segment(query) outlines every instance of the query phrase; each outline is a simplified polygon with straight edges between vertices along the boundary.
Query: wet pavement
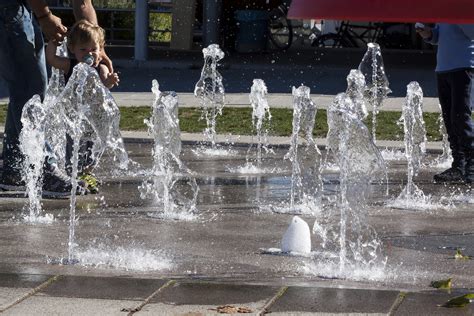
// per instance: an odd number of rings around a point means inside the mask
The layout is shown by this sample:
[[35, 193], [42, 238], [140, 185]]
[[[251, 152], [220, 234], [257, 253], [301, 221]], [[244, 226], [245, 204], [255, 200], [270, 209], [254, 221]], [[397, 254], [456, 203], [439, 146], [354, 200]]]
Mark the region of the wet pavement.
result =
[[[220, 141], [231, 141], [231, 155], [212, 156], [196, 153], [201, 135], [181, 134], [185, 144], [181, 159], [192, 172], [199, 186], [197, 212], [177, 219], [164, 218], [160, 207], [152, 199], [141, 199], [139, 189], [150, 169], [152, 144], [145, 133], [124, 133], [130, 157], [139, 164], [126, 174], [117, 173], [107, 161], [97, 173], [103, 182], [100, 194], [78, 197], [75, 258], [80, 262], [71, 266], [58, 263], [68, 255], [69, 200], [43, 199], [44, 213], [53, 215], [54, 221], [32, 224], [24, 222], [26, 200], [21, 193], [0, 192], [0, 314], [11, 315], [202, 315], [221, 313], [292, 314], [455, 315], [474, 315], [473, 306], [450, 309], [438, 306], [453, 297], [474, 291], [474, 261], [453, 258], [458, 248], [467, 256], [474, 256], [474, 195], [465, 185], [448, 186], [432, 184], [431, 177], [438, 169], [427, 165], [439, 154], [440, 143], [428, 143], [429, 154], [416, 182], [434, 204], [424, 209], [405, 209], [386, 206], [402, 191], [406, 181], [406, 161], [392, 159], [389, 163], [388, 196], [386, 185], [374, 182], [371, 186], [367, 222], [377, 233], [383, 250], [377, 263], [369, 268], [359, 267], [340, 271], [339, 266], [321, 256], [321, 239], [312, 235], [312, 256], [293, 256], [267, 251], [272, 248], [280, 248], [281, 239], [294, 214], [289, 211], [291, 164], [282, 158], [288, 149], [289, 138], [277, 137], [271, 139], [275, 154], [264, 156], [261, 173], [235, 172], [246, 163], [248, 143], [254, 140], [244, 136], [219, 136]], [[272, 54], [226, 56], [221, 68], [229, 106], [248, 106], [248, 94], [253, 78], [263, 78], [268, 86], [270, 107], [290, 106], [292, 85], [307, 84], [319, 109], [329, 104], [336, 94], [346, 89], [346, 76], [351, 68], [357, 67], [364, 50], [344, 52], [313, 51]], [[180, 96], [180, 106], [197, 106], [192, 92], [202, 66], [202, 53], [166, 52], [156, 60], [137, 65], [111, 53], [121, 77], [121, 85], [112, 91], [120, 106], [152, 105], [151, 79], [159, 79], [161, 90], [176, 90]], [[425, 93], [425, 111], [438, 111], [432, 52], [384, 52], [385, 64], [393, 92], [382, 110], [401, 110], [407, 85], [412, 80], [419, 81]], [[323, 171], [324, 189], [322, 212], [299, 214], [311, 226], [330, 209], [338, 190], [337, 171], [328, 168]], [[430, 281], [452, 277], [453, 290], [437, 290], [430, 287]], [[380, 147], [401, 148], [400, 142], [379, 142]], [[5, 87], [0, 84], [0, 103], [5, 102]], [[329, 219], [329, 225], [338, 225], [338, 216]], [[180, 181], [177, 188], [185, 188]], [[317, 140], [324, 147], [324, 140]]]
[[[450, 298], [474, 291], [474, 265], [472, 260], [454, 259], [457, 248], [466, 256], [474, 256], [474, 195], [466, 185], [449, 186], [432, 184], [431, 177], [439, 169], [425, 166], [416, 178], [416, 184], [428, 195], [435, 206], [429, 209], [419, 210], [387, 207], [388, 201], [398, 196], [406, 181], [406, 162], [402, 160], [389, 160], [388, 196], [384, 184], [372, 182], [367, 221], [382, 241], [383, 253], [376, 266], [351, 268], [341, 273], [339, 266], [320, 259], [321, 241], [316, 235], [312, 236], [312, 256], [293, 256], [268, 252], [269, 248], [280, 248], [281, 239], [294, 214], [288, 211], [291, 181], [291, 165], [283, 156], [288, 150], [288, 138], [273, 148], [274, 154], [265, 155], [262, 163], [263, 171], [257, 174], [236, 172], [246, 161], [248, 145], [236, 143], [223, 145], [229, 154], [222, 156], [211, 156], [201, 153], [196, 142], [186, 140], [181, 157], [199, 184], [196, 214], [178, 219], [163, 218], [163, 212], [154, 200], [142, 199], [138, 190], [150, 168], [152, 143], [148, 140], [134, 138], [125, 143], [132, 160], [138, 163], [128, 173], [118, 173], [106, 161], [97, 172], [103, 183], [100, 194], [78, 197], [75, 257], [80, 261], [77, 265], [58, 265], [61, 258], [67, 257], [68, 239], [69, 200], [43, 199], [44, 212], [55, 216], [52, 222], [29, 224], [22, 219], [26, 199], [17, 194], [6, 192], [0, 193], [0, 310], [6, 315], [51, 315], [55, 314], [108, 315], [146, 314], [197, 315], [224, 312], [263, 314], [269, 312], [276, 314], [335, 313], [409, 315], [473, 315], [473, 306], [453, 309], [438, 307]], [[332, 206], [330, 202], [338, 190], [337, 172], [328, 168], [323, 171], [324, 188], [322, 212], [299, 214], [311, 226]], [[429, 286], [431, 281], [453, 277], [452, 291], [434, 289]], [[440, 152], [432, 149], [425, 162], [429, 164]], [[330, 225], [338, 225], [338, 217], [329, 220]]]

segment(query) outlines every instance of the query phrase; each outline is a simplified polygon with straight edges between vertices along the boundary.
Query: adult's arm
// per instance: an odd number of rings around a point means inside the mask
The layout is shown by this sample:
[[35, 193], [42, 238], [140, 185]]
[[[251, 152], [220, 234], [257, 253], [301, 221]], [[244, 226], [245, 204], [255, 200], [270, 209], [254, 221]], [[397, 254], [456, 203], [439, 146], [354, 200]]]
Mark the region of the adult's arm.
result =
[[48, 6], [44, 0], [28, 0], [28, 3], [30, 6], [40, 25], [42, 31], [47, 38], [57, 43], [62, 42], [66, 34], [67, 29], [62, 23], [60, 18], [52, 14]]
[[73, 11], [76, 21], [78, 21], [82, 19], [84, 19], [96, 25], [98, 25], [97, 16], [91, 0], [73, 0]]

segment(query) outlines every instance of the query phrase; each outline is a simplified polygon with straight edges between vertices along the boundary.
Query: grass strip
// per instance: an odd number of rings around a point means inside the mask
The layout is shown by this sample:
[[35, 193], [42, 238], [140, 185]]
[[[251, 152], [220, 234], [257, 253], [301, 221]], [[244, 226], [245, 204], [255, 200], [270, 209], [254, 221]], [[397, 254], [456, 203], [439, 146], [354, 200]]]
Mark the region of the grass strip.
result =
[[[252, 108], [234, 108], [228, 107], [223, 110], [222, 115], [217, 117], [217, 133], [222, 134], [247, 135], [253, 135], [255, 132], [252, 126]], [[403, 140], [403, 126], [396, 124], [401, 116], [401, 112], [392, 112], [384, 111], [379, 113], [377, 120], [377, 139], [382, 140]], [[122, 130], [139, 131], [147, 131], [143, 120], [151, 116], [151, 111], [150, 107], [141, 106], [143, 107], [120, 107], [121, 117], [120, 127]], [[271, 111], [272, 118], [269, 126], [263, 126], [269, 129], [269, 135], [276, 136], [290, 136], [292, 131], [292, 119], [293, 113], [292, 109], [274, 108]], [[201, 110], [198, 108], [179, 108], [180, 128], [182, 132], [199, 133], [203, 131], [206, 126], [205, 120], [201, 119]], [[441, 141], [441, 136], [439, 130], [439, 113], [424, 113], [424, 119], [426, 127], [428, 141]], [[315, 137], [325, 137], [328, 131], [326, 110], [321, 109], [317, 111], [315, 127], [313, 133]], [[4, 124], [6, 115], [6, 104], [0, 104], [0, 124]], [[370, 114], [365, 122], [370, 130], [372, 120]]]
[[[255, 134], [252, 124], [252, 108], [230, 108], [224, 108], [222, 115], [217, 117], [217, 133], [222, 134], [247, 135], [251, 135]], [[401, 116], [401, 112], [380, 112], [377, 118], [377, 139], [384, 140], [403, 140], [403, 125], [397, 124]], [[263, 126], [269, 130], [269, 135], [276, 136], [290, 136], [292, 132], [292, 121], [293, 113], [292, 109], [273, 108], [271, 111], [272, 118], [269, 126]], [[136, 107], [132, 108], [121, 108], [122, 117], [120, 126], [124, 130], [131, 130], [135, 131], [146, 130], [143, 120], [151, 115], [151, 111], [149, 107]], [[205, 120], [200, 119], [202, 111], [198, 108], [179, 108], [180, 127], [182, 132], [201, 133], [206, 126]], [[442, 139], [439, 130], [439, 113], [424, 113], [424, 119], [426, 127], [428, 141], [438, 141]], [[321, 109], [317, 111], [315, 126], [313, 133], [315, 137], [325, 137], [328, 130], [326, 110]], [[371, 129], [372, 121], [370, 113], [365, 122], [370, 130]]]

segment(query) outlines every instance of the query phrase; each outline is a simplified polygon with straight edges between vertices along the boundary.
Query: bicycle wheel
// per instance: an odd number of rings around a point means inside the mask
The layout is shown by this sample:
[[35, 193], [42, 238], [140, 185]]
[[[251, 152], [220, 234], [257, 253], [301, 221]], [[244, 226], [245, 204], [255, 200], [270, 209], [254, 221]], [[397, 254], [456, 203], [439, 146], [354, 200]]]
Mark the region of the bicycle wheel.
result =
[[333, 48], [348, 47], [352, 47], [353, 45], [346, 39], [337, 34], [331, 33], [327, 33], [329, 34], [324, 34], [315, 38], [312, 42], [311, 45], [314, 47], [329, 47]]
[[285, 16], [280, 16], [278, 17], [274, 16], [269, 18], [268, 29], [268, 36], [275, 49], [280, 50], [286, 50], [291, 46], [293, 38], [293, 31], [291, 23]]

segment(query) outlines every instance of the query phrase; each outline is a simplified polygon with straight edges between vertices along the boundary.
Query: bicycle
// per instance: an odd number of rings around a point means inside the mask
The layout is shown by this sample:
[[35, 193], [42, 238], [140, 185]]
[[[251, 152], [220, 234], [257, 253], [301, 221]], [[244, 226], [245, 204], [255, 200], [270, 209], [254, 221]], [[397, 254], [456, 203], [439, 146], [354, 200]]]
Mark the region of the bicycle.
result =
[[317, 36], [313, 36], [311, 45], [314, 47], [330, 47], [334, 48], [347, 47], [360, 47], [370, 42], [373, 42], [380, 37], [382, 30], [380, 24], [374, 23], [369, 23], [369, 25], [358, 25], [352, 24], [348, 21], [342, 21], [336, 33], [328, 33]]
[[410, 47], [410, 36], [399, 33], [389, 34], [388, 30], [394, 26], [408, 25], [404, 23], [370, 23], [367, 25], [362, 25], [352, 24], [348, 21], [342, 21], [336, 33], [318, 34], [319, 35], [314, 34], [310, 36], [312, 47], [329, 47], [333, 48], [348, 47], [359, 48], [364, 47], [371, 42], [375, 42], [386, 48], [395, 48]]
[[287, 19], [288, 10], [291, 0], [287, 1], [282, 1], [282, 4], [281, 4], [269, 12], [268, 19], [268, 37], [274, 49], [279, 50], [287, 50], [292, 45], [293, 39], [293, 28], [290, 20]]

